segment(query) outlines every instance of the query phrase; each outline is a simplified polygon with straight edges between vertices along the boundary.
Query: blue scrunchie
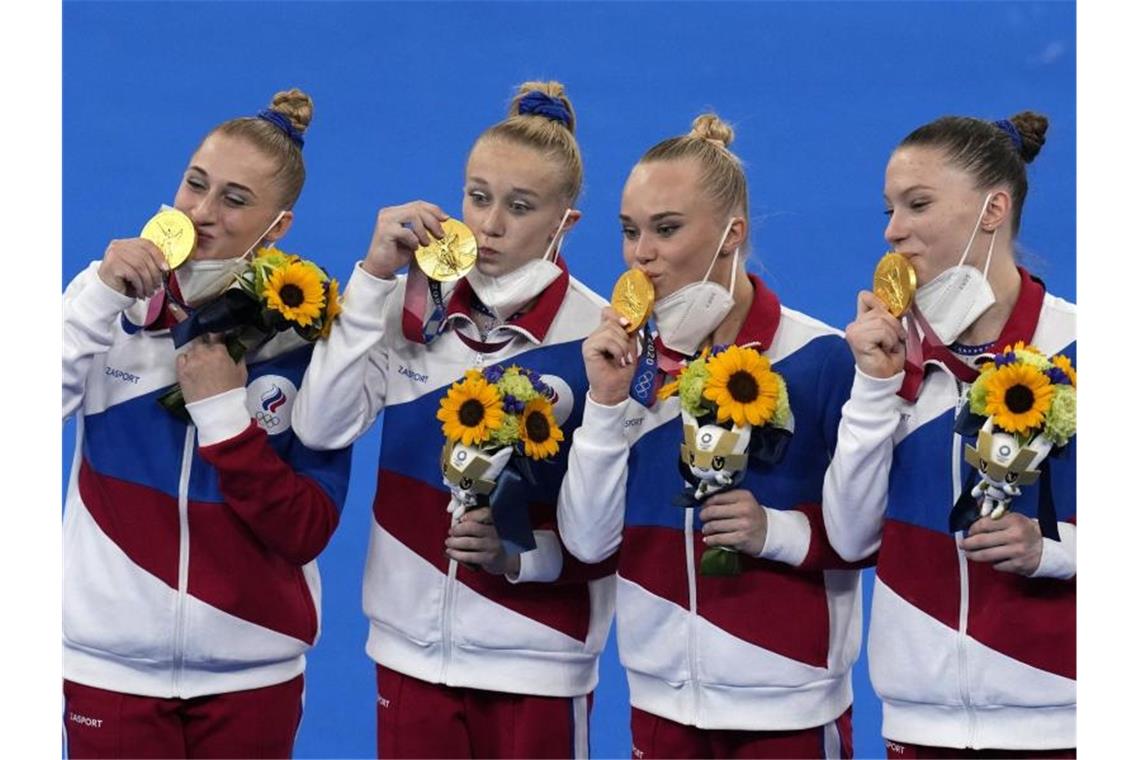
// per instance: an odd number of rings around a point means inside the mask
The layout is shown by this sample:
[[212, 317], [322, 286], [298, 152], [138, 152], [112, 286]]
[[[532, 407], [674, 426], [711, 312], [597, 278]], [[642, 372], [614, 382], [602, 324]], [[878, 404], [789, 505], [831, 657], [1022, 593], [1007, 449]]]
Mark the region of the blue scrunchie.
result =
[[299, 149], [303, 149], [304, 141], [301, 133], [293, 125], [290, 119], [283, 114], [277, 111], [269, 109], [262, 109], [255, 117], [270, 122], [282, 130]]
[[1020, 155], [1022, 149], [1023, 143], [1019, 132], [1014, 124], [1010, 120], [1003, 119], [993, 122], [993, 124], [1010, 136], [1016, 150]]
[[569, 110], [558, 100], [540, 91], [529, 91], [519, 102], [519, 115], [539, 115], [558, 122], [569, 128], [571, 117]]

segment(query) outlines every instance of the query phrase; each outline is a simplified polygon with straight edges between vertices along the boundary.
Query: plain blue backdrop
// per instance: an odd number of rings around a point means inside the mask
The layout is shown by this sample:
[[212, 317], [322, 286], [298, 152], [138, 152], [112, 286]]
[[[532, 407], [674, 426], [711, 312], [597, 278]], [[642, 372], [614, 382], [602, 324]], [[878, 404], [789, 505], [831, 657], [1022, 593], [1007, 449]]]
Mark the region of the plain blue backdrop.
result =
[[[366, 248], [378, 208], [423, 197], [459, 214], [464, 158], [477, 133], [502, 117], [515, 84], [540, 77], [563, 80], [576, 107], [586, 174], [582, 220], [564, 246], [573, 274], [604, 295], [622, 269], [617, 211], [624, 177], [643, 151], [663, 137], [687, 131], [693, 117], [711, 107], [737, 127], [734, 149], [747, 164], [753, 225], [750, 263], [789, 305], [842, 328], [883, 250], [882, 171], [892, 147], [912, 128], [947, 112], [997, 119], [1029, 107], [1050, 116], [1047, 144], [1030, 170], [1030, 192], [1021, 230], [1022, 258], [1057, 294], [1075, 301], [1075, 7], [1074, 3], [744, 2], [538, 2], [365, 3], [361, 2], [84, 2], [64, 1], [63, 25], [63, 269], [66, 282], [117, 237], [133, 237], [160, 204], [172, 200], [186, 162], [207, 130], [226, 118], [256, 113], [277, 90], [297, 85], [312, 94], [316, 111], [304, 151], [309, 177], [283, 248], [316, 259], [343, 280]], [[363, 650], [367, 627], [359, 603], [379, 439], [379, 425], [354, 448], [352, 485], [339, 529], [322, 558], [324, 633], [308, 662], [305, 714], [295, 751], [298, 757], [366, 757], [374, 753], [374, 671]], [[594, 705], [592, 747], [597, 757], [629, 757], [628, 692], [610, 635]], [[879, 704], [867, 680], [865, 657], [855, 671], [856, 755], [882, 758]], [[74, 428], [64, 425], [64, 469], [72, 458]]]

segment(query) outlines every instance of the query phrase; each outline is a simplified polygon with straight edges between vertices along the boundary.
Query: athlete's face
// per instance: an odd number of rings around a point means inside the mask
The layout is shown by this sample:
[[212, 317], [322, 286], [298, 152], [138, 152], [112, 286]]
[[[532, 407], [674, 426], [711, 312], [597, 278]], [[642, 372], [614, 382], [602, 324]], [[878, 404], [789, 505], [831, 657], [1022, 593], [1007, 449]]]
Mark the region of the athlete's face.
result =
[[[923, 285], [958, 263], [985, 203], [987, 190], [978, 188], [971, 174], [947, 160], [943, 150], [929, 147], [910, 146], [896, 149], [887, 166], [883, 194], [889, 220], [883, 235], [893, 249], [906, 256], [915, 270], [918, 284]], [[979, 234], [965, 262], [979, 268], [983, 266], [988, 244]]]
[[205, 140], [191, 159], [175, 197], [174, 206], [188, 215], [193, 222], [197, 235], [197, 244], [193, 255], [194, 259], [226, 259], [240, 256], [264, 237], [268, 242], [281, 237], [291, 224], [292, 212], [288, 210], [267, 234], [266, 230], [280, 211], [280, 192], [273, 180], [277, 167], [274, 161], [244, 138], [215, 133]]
[[[623, 237], [623, 256], [628, 267], [642, 269], [652, 281], [657, 299], [664, 298], [684, 286], [701, 280], [717, 252], [717, 246], [729, 220], [700, 187], [701, 170], [694, 160], [682, 159], [637, 164], [632, 171], [623, 190], [620, 218]], [[732, 256], [719, 256], [710, 274], [710, 280], [724, 284], [730, 281]], [[744, 227], [742, 223], [734, 226], [722, 250], [732, 250], [741, 243]]]
[[[483, 139], [471, 150], [466, 169], [463, 205], [463, 221], [473, 230], [478, 246], [477, 268], [488, 276], [500, 276], [516, 269], [528, 261], [542, 256], [554, 237], [570, 202], [565, 196], [559, 167], [537, 150], [501, 139]], [[563, 232], [573, 226], [581, 214], [572, 210], [563, 227]]]

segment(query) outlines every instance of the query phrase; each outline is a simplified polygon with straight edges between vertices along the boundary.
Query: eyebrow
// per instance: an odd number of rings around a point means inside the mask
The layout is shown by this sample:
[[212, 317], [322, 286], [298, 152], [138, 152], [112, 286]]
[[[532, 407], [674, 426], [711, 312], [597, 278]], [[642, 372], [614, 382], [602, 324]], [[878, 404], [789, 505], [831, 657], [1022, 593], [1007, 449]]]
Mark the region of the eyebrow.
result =
[[[537, 198], [541, 196], [539, 193], [528, 188], [520, 187], [516, 186], [511, 188], [511, 192], [516, 194], [529, 196]], [[478, 183], [484, 185], [489, 185], [490, 183], [481, 177], [473, 176], [468, 179], [474, 183]]]
[[[925, 185], [918, 184], [905, 188], [900, 194], [902, 197], [913, 192], [921, 190], [924, 191], [933, 191], [935, 188]], [[887, 195], [885, 192], [882, 197], [887, 200]]]
[[[655, 222], [668, 217], [674, 216], [683, 217], [685, 213], [676, 211], [662, 211], [654, 214], [650, 216], [650, 222]], [[632, 221], [630, 216], [623, 214], [619, 214], [619, 220], [624, 221]]]
[[[258, 196], [251, 188], [236, 182], [226, 182], [224, 187], [245, 191], [255, 198]], [[190, 165], [190, 171], [196, 171], [200, 174], [206, 177], [211, 176], [203, 169], [196, 165]]]

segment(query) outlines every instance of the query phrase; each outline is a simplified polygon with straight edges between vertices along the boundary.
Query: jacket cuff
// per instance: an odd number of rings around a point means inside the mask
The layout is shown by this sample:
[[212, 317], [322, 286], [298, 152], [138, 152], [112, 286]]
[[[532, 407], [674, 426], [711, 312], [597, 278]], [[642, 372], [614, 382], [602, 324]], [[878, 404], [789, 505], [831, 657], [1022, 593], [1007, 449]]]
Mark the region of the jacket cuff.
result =
[[553, 532], [548, 530], [539, 530], [534, 532], [536, 543], [536, 549], [519, 554], [520, 562], [518, 576], [506, 575], [507, 580], [513, 584], [531, 582], [552, 582], [560, 576], [562, 571], [562, 550], [559, 540]]
[[877, 404], [889, 404], [896, 407], [904, 401], [897, 394], [902, 386], [905, 374], [901, 372], [886, 378], [879, 378], [866, 374], [856, 366], [851, 393], [851, 399], [857, 399], [861, 402]]
[[204, 399], [187, 404], [186, 408], [198, 430], [198, 441], [200, 447], [210, 446], [237, 436], [250, 426], [251, 418], [246, 406], [246, 389], [242, 386]]
[[596, 447], [608, 449], [625, 449], [627, 445], [624, 427], [626, 411], [631, 399], [627, 398], [615, 405], [606, 405], [596, 402], [587, 390], [582, 422], [573, 435], [575, 443], [583, 438]]
[[1029, 577], [1040, 578], [1068, 579], [1076, 575], [1076, 528], [1073, 524], [1061, 522], [1057, 525], [1061, 542], [1043, 537], [1041, 558], [1037, 568]]
[[780, 510], [762, 507], [766, 511], [767, 527], [764, 546], [757, 556], [761, 558], [784, 563], [793, 566], [799, 566], [806, 558], [810, 547], [811, 527], [807, 516], [795, 509]]
[[105, 283], [98, 275], [93, 266], [90, 272], [90, 281], [82, 290], [76, 299], [77, 304], [87, 317], [107, 322], [134, 304], [137, 299], [119, 292]]
[[383, 310], [381, 306], [400, 284], [399, 276], [388, 279], [377, 278], [363, 269], [361, 262], [357, 262], [346, 288], [343, 303], [344, 311], [352, 313], [357, 319], [364, 315], [371, 322], [381, 323], [383, 319]]

